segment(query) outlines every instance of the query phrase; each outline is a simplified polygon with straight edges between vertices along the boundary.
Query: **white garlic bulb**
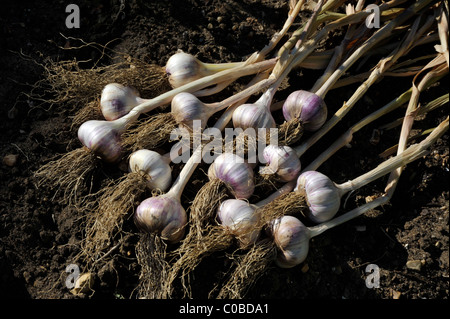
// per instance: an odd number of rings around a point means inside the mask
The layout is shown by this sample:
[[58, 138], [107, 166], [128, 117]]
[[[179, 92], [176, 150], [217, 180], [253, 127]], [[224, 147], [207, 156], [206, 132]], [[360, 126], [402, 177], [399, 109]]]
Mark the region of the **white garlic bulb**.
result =
[[187, 216], [184, 209], [178, 200], [169, 196], [160, 195], [162, 196], [150, 197], [143, 201], [137, 208], [134, 216], [134, 220], [137, 227], [143, 231], [160, 235], [165, 240], [171, 243], [179, 242], [184, 236], [185, 232], [185, 227], [187, 223]]
[[291, 268], [303, 262], [307, 257], [309, 249], [310, 231], [301, 221], [294, 217], [286, 215], [271, 222], [268, 229], [268, 233], [273, 239], [278, 249], [277, 257], [275, 263], [282, 268]]
[[205, 76], [211, 75], [218, 72], [238, 66], [243, 64], [243, 62], [219, 63], [216, 64], [212, 63], [206, 63], [202, 62], [192, 55], [179, 50], [178, 52], [170, 57], [166, 64], [165, 69], [169, 79], [169, 82], [173, 88], [176, 88]]
[[341, 192], [334, 182], [329, 179], [326, 175], [316, 171], [306, 171], [298, 177], [296, 188], [293, 190], [305, 193], [309, 209], [306, 216], [312, 221], [316, 223], [324, 222], [333, 218], [340, 208]]
[[254, 173], [251, 167], [247, 164], [243, 158], [235, 154], [229, 153], [221, 153], [210, 166], [208, 171], [208, 175], [210, 179], [216, 178], [222, 180], [233, 192], [237, 199], [248, 199], [253, 194], [255, 186], [254, 183]]
[[267, 164], [265, 167], [260, 169], [260, 173], [265, 174], [275, 174], [283, 181], [289, 182], [297, 178], [299, 173], [301, 169], [301, 164], [299, 159], [294, 149], [288, 146], [282, 146], [274, 145], [270, 144], [264, 148], [263, 152], [263, 156]]
[[255, 225], [259, 220], [256, 210], [256, 206], [252, 205], [245, 201], [236, 199], [229, 199], [222, 202], [217, 213], [221, 225], [228, 229], [233, 235], [239, 239], [241, 245], [244, 247], [255, 243], [259, 237], [260, 233], [260, 229], [255, 229]]
[[106, 85], [102, 91], [100, 103], [101, 111], [103, 115], [106, 120], [111, 121], [119, 118], [126, 114], [137, 105], [142, 104], [145, 100], [140, 98], [138, 92], [134, 88], [126, 86], [116, 83], [111, 83]]
[[235, 128], [240, 128], [244, 130], [248, 128], [258, 129], [259, 128], [265, 128], [267, 129], [276, 127], [276, 123], [269, 109], [264, 105], [260, 103], [256, 103], [252, 104], [243, 104], [236, 108], [236, 109], [233, 113], [232, 118], [233, 124]]
[[327, 106], [321, 97], [311, 92], [299, 90], [291, 93], [285, 101], [282, 108], [284, 117], [286, 121], [296, 118], [300, 120], [304, 129], [307, 131], [316, 131], [325, 123], [327, 116]]
[[141, 171], [145, 173], [148, 177], [148, 183], [150, 188], [155, 189], [159, 189], [163, 191], [167, 190], [171, 184], [172, 179], [172, 175], [171, 168], [166, 159], [157, 152], [145, 149], [141, 149], [132, 153], [129, 159], [129, 168], [131, 172], [137, 172]]
[[192, 130], [193, 128], [193, 120], [200, 120], [201, 128], [205, 128], [208, 120], [210, 116], [209, 108], [196, 97], [192, 94], [185, 92], [177, 94], [172, 100], [171, 105], [171, 112], [176, 122]]
[[78, 139], [95, 154], [101, 157], [108, 162], [115, 162], [121, 158], [122, 154], [122, 148], [120, 142], [120, 135], [119, 130], [122, 130], [122, 125], [114, 121], [106, 121], [90, 120], [81, 125], [78, 130]]

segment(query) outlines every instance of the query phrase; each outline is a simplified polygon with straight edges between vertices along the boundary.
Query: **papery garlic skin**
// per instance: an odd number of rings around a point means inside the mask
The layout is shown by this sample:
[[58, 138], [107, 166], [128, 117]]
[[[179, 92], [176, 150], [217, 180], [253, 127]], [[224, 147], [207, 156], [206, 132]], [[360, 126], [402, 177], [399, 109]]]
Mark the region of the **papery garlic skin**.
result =
[[81, 125], [78, 130], [78, 137], [81, 142], [95, 154], [103, 158], [107, 162], [113, 163], [119, 160], [122, 155], [122, 149], [120, 141], [119, 126], [115, 123], [106, 121], [90, 120]]
[[218, 156], [210, 166], [208, 171], [208, 175], [210, 179], [216, 178], [221, 180], [230, 187], [237, 199], [248, 199], [253, 193], [255, 188], [254, 181], [254, 173], [251, 167], [245, 162], [243, 158], [235, 154], [229, 153], [223, 153]]
[[267, 164], [267, 166], [263, 169], [262, 169], [265, 174], [276, 174], [283, 181], [289, 182], [296, 179], [301, 169], [301, 164], [299, 159], [294, 149], [288, 146], [282, 146], [274, 145], [270, 144], [264, 148], [263, 152], [263, 156]]
[[141, 171], [145, 173], [148, 177], [148, 184], [151, 189], [159, 189], [163, 191], [167, 190], [171, 184], [172, 178], [172, 173], [171, 168], [167, 161], [157, 152], [145, 149], [141, 149], [132, 153], [129, 159], [129, 170], [132, 172], [137, 172]]
[[232, 118], [233, 124], [235, 128], [240, 128], [244, 130], [248, 128], [258, 129], [259, 128], [264, 128], [268, 129], [276, 127], [276, 123], [272, 115], [266, 106], [256, 103], [254, 104], [243, 104], [236, 108], [236, 109], [233, 113]]
[[291, 268], [303, 262], [307, 257], [309, 249], [309, 242], [310, 238], [309, 234], [309, 230], [301, 221], [294, 217], [287, 215], [274, 220], [270, 223], [268, 230], [269, 235], [272, 237], [278, 249], [277, 257], [275, 263], [282, 268]]
[[100, 103], [101, 112], [106, 120], [111, 121], [117, 119], [130, 112], [131, 109], [143, 102], [143, 99], [140, 98], [138, 92], [133, 88], [116, 83], [111, 83], [106, 85], [102, 91]]
[[299, 176], [297, 180], [297, 184], [294, 190], [295, 191], [305, 192], [309, 209], [306, 216], [312, 221], [316, 223], [319, 223], [327, 221], [333, 218], [340, 208], [341, 194], [335, 183], [329, 179], [326, 175], [316, 171], [306, 171]]
[[255, 225], [259, 220], [258, 216], [255, 212], [256, 210], [256, 206], [252, 205], [245, 201], [236, 199], [229, 199], [222, 202], [218, 209], [217, 214], [221, 225], [228, 229], [233, 235], [239, 239], [241, 245], [244, 247], [255, 243], [259, 237], [260, 233], [260, 229], [255, 229]]
[[283, 114], [286, 121], [289, 121], [295, 118], [298, 118], [302, 124], [304, 129], [312, 132], [318, 130], [325, 122], [327, 118], [327, 107], [323, 99], [314, 93], [302, 90], [298, 90], [291, 93], [285, 101], [282, 108]]
[[207, 74], [207, 70], [202, 64], [199, 60], [190, 54], [180, 51], [170, 57], [167, 62], [165, 67], [166, 73], [169, 79], [169, 82], [173, 88], [179, 87], [185, 84], [198, 79], [206, 75]]
[[148, 198], [142, 202], [137, 208], [134, 216], [134, 220], [137, 227], [143, 231], [160, 235], [162, 239], [166, 240], [170, 243], [177, 243], [184, 237], [185, 231], [185, 227], [187, 223], [187, 216], [185, 211], [179, 201], [169, 196], [161, 196]]
[[176, 122], [192, 130], [193, 130], [193, 120], [201, 120], [201, 129], [206, 127], [209, 116], [207, 108], [199, 99], [192, 94], [185, 92], [177, 94], [172, 100], [171, 105], [171, 112]]

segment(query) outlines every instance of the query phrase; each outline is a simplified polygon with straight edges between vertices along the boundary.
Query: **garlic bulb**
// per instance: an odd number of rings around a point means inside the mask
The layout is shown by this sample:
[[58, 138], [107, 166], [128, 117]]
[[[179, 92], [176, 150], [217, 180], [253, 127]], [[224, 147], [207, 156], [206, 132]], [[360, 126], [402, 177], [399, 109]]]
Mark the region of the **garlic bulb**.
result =
[[301, 221], [294, 217], [286, 215], [271, 222], [268, 229], [269, 234], [273, 239], [278, 249], [277, 257], [275, 263], [282, 268], [291, 268], [303, 262], [307, 257], [309, 249], [310, 231]]
[[108, 162], [115, 162], [120, 159], [122, 152], [122, 148], [120, 142], [120, 136], [119, 131], [122, 127], [121, 123], [94, 120], [90, 120], [81, 125], [78, 130], [78, 137], [82, 144], [87, 147], [93, 152]]
[[333, 181], [323, 174], [316, 171], [307, 171], [298, 176], [297, 185], [294, 191], [304, 191], [306, 195], [306, 198], [309, 208], [307, 216], [310, 220], [316, 223], [320, 223], [329, 220], [335, 216], [340, 207], [341, 192], [340, 190]]
[[297, 178], [299, 173], [301, 169], [301, 164], [299, 159], [294, 149], [288, 146], [282, 146], [274, 145], [270, 144], [264, 148], [263, 152], [263, 156], [267, 164], [265, 167], [260, 169], [260, 173], [265, 174], [276, 174], [283, 181], [288, 182], [293, 180]]
[[255, 186], [254, 183], [254, 173], [250, 166], [238, 155], [230, 153], [223, 153], [218, 156], [210, 166], [208, 171], [208, 175], [210, 179], [218, 178], [230, 187], [237, 199], [248, 199], [253, 194]]
[[193, 128], [193, 120], [200, 120], [202, 129], [206, 127], [207, 122], [210, 116], [209, 108], [196, 97], [188, 92], [183, 92], [178, 94], [172, 99], [171, 106], [171, 112], [176, 122], [192, 130]]
[[327, 108], [325, 103], [321, 97], [313, 93], [303, 90], [299, 90], [291, 93], [284, 103], [282, 109], [285, 120], [290, 121], [291, 119], [298, 118], [306, 131], [316, 131], [323, 125], [327, 117]]
[[167, 196], [162, 195], [162, 196], [151, 197], [141, 202], [141, 203], [137, 208], [134, 216], [134, 220], [137, 227], [143, 231], [160, 235], [164, 239], [171, 243], [175, 243], [179, 241], [183, 238], [185, 231], [185, 226], [187, 222], [186, 212], [177, 199]]
[[157, 152], [145, 149], [141, 149], [131, 154], [129, 160], [129, 168], [131, 172], [137, 172], [141, 171], [145, 173], [148, 177], [148, 183], [151, 189], [159, 189], [163, 191], [167, 190], [171, 184], [172, 178], [172, 172], [167, 160]]
[[248, 128], [255, 128], [253, 129], [262, 128], [275, 128], [276, 124], [274, 119], [270, 111], [267, 106], [261, 103], [256, 102], [253, 104], [243, 104], [236, 108], [236, 109], [233, 113], [232, 118], [233, 124], [235, 128], [241, 128], [244, 130]]
[[260, 233], [260, 229], [255, 229], [255, 224], [259, 221], [258, 216], [255, 212], [256, 210], [256, 206], [252, 205], [245, 201], [236, 199], [229, 199], [222, 202], [217, 212], [220, 223], [231, 232], [234, 236], [238, 238], [242, 246], [245, 247], [249, 245], [254, 244], [259, 237]]
[[111, 83], [106, 85], [102, 91], [100, 103], [101, 111], [103, 115], [106, 120], [111, 121], [119, 118], [126, 114], [133, 108], [137, 105], [142, 103], [146, 100], [140, 98], [138, 92], [134, 88], [126, 86], [116, 83]]
[[215, 64], [202, 62], [192, 55], [179, 50], [178, 52], [170, 57], [166, 64], [165, 69], [169, 79], [169, 82], [173, 88], [176, 88], [205, 76], [207, 76], [231, 68], [242, 65], [242, 62], [230, 63], [223, 63]]

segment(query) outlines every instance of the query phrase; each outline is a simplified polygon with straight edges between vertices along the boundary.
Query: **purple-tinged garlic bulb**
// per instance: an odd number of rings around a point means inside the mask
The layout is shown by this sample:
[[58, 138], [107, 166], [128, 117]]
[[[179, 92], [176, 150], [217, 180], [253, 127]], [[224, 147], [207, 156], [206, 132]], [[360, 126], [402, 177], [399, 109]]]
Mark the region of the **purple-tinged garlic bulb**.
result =
[[107, 162], [113, 163], [119, 160], [122, 155], [122, 149], [120, 141], [120, 134], [119, 132], [122, 128], [121, 124], [111, 121], [112, 122], [106, 121], [90, 120], [81, 125], [78, 130], [78, 137], [82, 144], [91, 150], [95, 154], [101, 157]]
[[299, 159], [295, 151], [291, 147], [287, 146], [282, 146], [274, 145], [270, 144], [264, 148], [263, 152], [263, 156], [266, 162], [266, 166], [260, 169], [260, 173], [268, 175], [272, 174], [276, 174], [282, 181], [288, 182], [296, 179], [301, 169], [301, 164]]
[[208, 171], [208, 175], [211, 180], [215, 178], [222, 180], [232, 191], [237, 199], [248, 199], [253, 194], [255, 186], [254, 183], [254, 173], [251, 167], [247, 164], [243, 158], [235, 154], [229, 153], [224, 153], [219, 155], [210, 166]]
[[158, 153], [154, 151], [145, 149], [141, 149], [132, 153], [129, 159], [129, 170], [132, 172], [142, 172], [147, 175], [147, 180], [148, 184], [151, 189], [159, 189], [163, 191], [167, 190], [171, 184], [172, 178], [172, 171], [170, 166], [168, 162], [169, 160]]
[[285, 101], [282, 109], [285, 120], [289, 121], [296, 118], [302, 123], [303, 127], [306, 131], [316, 131], [325, 123], [327, 116], [327, 106], [321, 97], [313, 93], [303, 90], [299, 90], [291, 93]]
[[292, 216], [286, 216], [273, 220], [270, 224], [268, 230], [269, 235], [272, 237], [278, 249], [277, 257], [275, 263], [282, 268], [291, 268], [303, 262], [307, 257], [309, 249], [309, 239], [310, 241], [309, 229], [298, 219]]
[[304, 192], [306, 196], [306, 200], [310, 209], [307, 212], [307, 216], [312, 222], [319, 223], [327, 221], [334, 217], [340, 207], [342, 192], [333, 181], [332, 181], [325, 175], [316, 171], [307, 171], [298, 176], [297, 185], [294, 191]]
[[212, 63], [204, 63], [192, 55], [179, 50], [178, 52], [170, 57], [166, 64], [165, 69], [168, 76], [169, 82], [173, 88], [177, 88], [188, 83], [198, 79], [215, 73], [242, 65], [244, 62], [228, 63], [220, 63], [216, 64]]
[[111, 83], [106, 85], [102, 91], [100, 103], [101, 112], [106, 120], [111, 121], [119, 118], [126, 114], [137, 105], [142, 104], [145, 100], [140, 98], [138, 92], [134, 88], [126, 86], [116, 83]]
[[259, 220], [258, 215], [256, 212], [257, 206], [250, 204], [246, 201], [235, 199], [229, 199], [222, 202], [217, 213], [220, 224], [231, 232], [235, 237], [239, 239], [241, 246], [246, 247], [255, 243], [259, 237], [261, 231], [255, 227]]
[[172, 100], [171, 105], [171, 112], [176, 122], [192, 130], [193, 130], [193, 120], [200, 120], [202, 129], [206, 127], [209, 118], [211, 114], [209, 108], [196, 97], [192, 94], [185, 92], [177, 94]]
[[170, 196], [160, 195], [162, 196], [151, 197], [146, 199], [137, 207], [134, 217], [136, 226], [143, 231], [150, 233], [154, 233], [158, 235], [163, 239], [171, 243], [177, 243], [184, 237], [185, 231], [185, 227], [187, 223], [187, 216], [184, 209], [178, 200]]

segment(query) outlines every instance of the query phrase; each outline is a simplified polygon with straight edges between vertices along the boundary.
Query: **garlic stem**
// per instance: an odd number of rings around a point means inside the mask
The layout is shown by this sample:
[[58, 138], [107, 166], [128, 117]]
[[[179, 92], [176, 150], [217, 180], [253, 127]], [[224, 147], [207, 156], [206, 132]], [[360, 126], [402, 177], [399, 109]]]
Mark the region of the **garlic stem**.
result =
[[196, 168], [199, 162], [201, 162], [203, 145], [199, 145], [195, 150], [183, 168], [175, 181], [170, 189], [165, 195], [171, 197], [181, 200], [181, 195], [188, 181], [192, 175]]
[[359, 46], [347, 60], [330, 76], [320, 89], [315, 93], [323, 99], [327, 93], [348, 68], [370, 49], [380, 41], [391, 35], [393, 29], [402, 23], [415, 14], [414, 7], [418, 8], [415, 10], [419, 10], [420, 6], [416, 6], [416, 3], [412, 6], [402, 14], [391, 21], [380, 29], [363, 44], [364, 45]]
[[273, 201], [277, 198], [284, 194], [291, 192], [294, 189], [296, 182], [295, 180], [284, 184], [284, 185], [266, 198], [253, 205], [259, 208], [268, 204]]
[[277, 62], [277, 57], [269, 60], [249, 65], [244, 65], [227, 70], [222, 71], [212, 75], [208, 76], [202, 78], [165, 93], [164, 93], [157, 97], [137, 106], [130, 112], [142, 114], [151, 111], [156, 107], [170, 102], [171, 99], [177, 94], [181, 92], [192, 92], [204, 87], [220, 82], [260, 72], [273, 66]]
[[[371, 73], [369, 77], [360, 85], [348, 101], [338, 110], [336, 112], [322, 127], [307, 140], [294, 148], [299, 157], [302, 155], [345, 116], [374, 83], [378, 81], [391, 66], [401, 57], [403, 53], [410, 49], [415, 40], [421, 36], [426, 29], [425, 26], [412, 36], [408, 36], [406, 40], [399, 45], [390, 55], [380, 61], [376, 67]], [[401, 21], [402, 21], [414, 13], [414, 10], [418, 10], [418, 5], [425, 3], [426, 4], [431, 0], [421, 0], [423, 1], [417, 2], [397, 18], [402, 17]], [[392, 20], [388, 25], [392, 23]]]
[[334, 227], [340, 225], [361, 215], [381, 205], [385, 204], [390, 200], [389, 196], [384, 195], [379, 197], [372, 201], [354, 209], [346, 213], [327, 221], [315, 226], [308, 227], [309, 231], [309, 238], [313, 238]]
[[376, 111], [372, 113], [351, 127], [337, 140], [326, 150], [317, 157], [303, 170], [306, 171], [316, 170], [327, 160], [335, 153], [345, 145], [351, 142], [354, 133], [355, 133], [363, 127], [373, 121], [384, 115], [405, 104], [409, 99], [412, 93], [412, 89], [410, 89], [392, 101]]
[[275, 80], [271, 78], [267, 78], [269, 79], [264, 79], [252, 85], [232, 96], [231, 96], [220, 102], [205, 104], [207, 106], [207, 110], [209, 117], [213, 114], [222, 110], [223, 109], [241, 101], [247, 98], [256, 92], [257, 92], [272, 84]]
[[410, 146], [403, 152], [385, 161], [372, 170], [350, 181], [337, 185], [341, 193], [344, 194], [350, 191], [358, 189], [375, 180], [423, 156], [427, 155], [429, 146], [445, 133], [449, 126], [449, 117], [447, 117], [439, 126], [435, 128], [431, 134], [426, 139], [419, 143]]
[[237, 62], [217, 63], [209, 63], [201, 62], [203, 66], [204, 66], [209, 70], [215, 73], [218, 72], [231, 69], [237, 67], [243, 66], [245, 62]]

